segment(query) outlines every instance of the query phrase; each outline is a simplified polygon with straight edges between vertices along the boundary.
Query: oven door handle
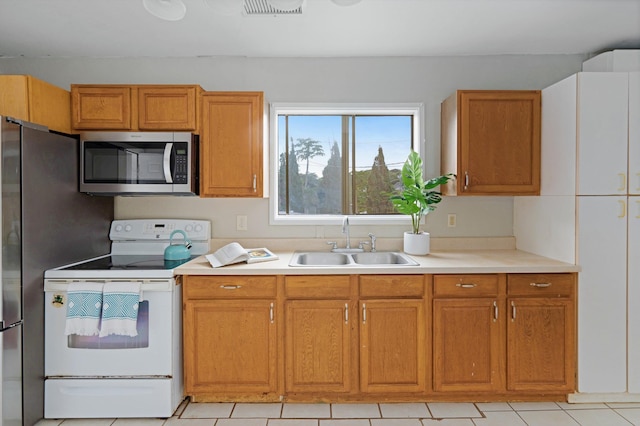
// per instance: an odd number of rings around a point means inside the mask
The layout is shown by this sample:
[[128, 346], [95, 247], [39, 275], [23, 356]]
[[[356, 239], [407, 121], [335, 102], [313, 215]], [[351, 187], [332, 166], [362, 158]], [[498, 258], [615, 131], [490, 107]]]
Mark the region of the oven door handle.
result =
[[173, 148], [173, 143], [167, 143], [165, 146], [163, 161], [163, 170], [166, 183], [173, 183], [171, 172], [171, 155]]

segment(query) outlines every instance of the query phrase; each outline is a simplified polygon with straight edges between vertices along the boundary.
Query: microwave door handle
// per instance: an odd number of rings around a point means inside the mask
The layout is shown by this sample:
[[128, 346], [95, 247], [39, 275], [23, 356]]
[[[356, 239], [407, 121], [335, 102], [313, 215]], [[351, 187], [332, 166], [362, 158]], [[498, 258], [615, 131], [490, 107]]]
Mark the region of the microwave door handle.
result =
[[166, 183], [173, 183], [171, 172], [170, 162], [171, 158], [171, 154], [173, 147], [173, 143], [167, 143], [165, 146], [163, 162], [163, 167], [164, 175]]

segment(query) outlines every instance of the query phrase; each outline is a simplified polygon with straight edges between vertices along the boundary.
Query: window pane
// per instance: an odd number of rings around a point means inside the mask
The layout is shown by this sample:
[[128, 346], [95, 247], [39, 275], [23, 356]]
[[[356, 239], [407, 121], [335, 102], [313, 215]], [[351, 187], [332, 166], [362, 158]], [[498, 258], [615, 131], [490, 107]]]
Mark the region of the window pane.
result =
[[399, 189], [401, 168], [413, 145], [414, 115], [334, 115], [312, 114], [282, 114], [277, 116], [278, 152], [278, 215], [339, 215], [350, 214], [369, 215], [396, 214], [388, 198]]
[[400, 173], [403, 164], [411, 149], [412, 143], [412, 116], [357, 116], [355, 130], [355, 154], [356, 172], [355, 189], [356, 207], [352, 213], [357, 214], [392, 214], [396, 213], [389, 199], [398, 188]]
[[[342, 117], [333, 115], [291, 115], [278, 117], [279, 127], [279, 213], [284, 214], [341, 214], [342, 208], [341, 194], [342, 182], [341, 164], [342, 160]], [[288, 173], [284, 163], [286, 150], [288, 150]]]

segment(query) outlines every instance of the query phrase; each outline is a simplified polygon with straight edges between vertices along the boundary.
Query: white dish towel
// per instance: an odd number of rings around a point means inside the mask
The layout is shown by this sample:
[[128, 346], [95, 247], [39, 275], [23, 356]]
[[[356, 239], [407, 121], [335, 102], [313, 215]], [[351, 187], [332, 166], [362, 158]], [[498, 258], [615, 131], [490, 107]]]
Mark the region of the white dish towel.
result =
[[93, 336], [99, 334], [102, 310], [103, 290], [104, 283], [88, 282], [75, 282], [69, 284], [67, 291], [67, 308], [65, 330], [65, 335], [75, 334], [83, 336]]
[[139, 282], [111, 282], [105, 284], [103, 290], [103, 301], [101, 323], [99, 336], [103, 337], [114, 334], [134, 337], [137, 336], [137, 322], [139, 303], [141, 299], [141, 287]]

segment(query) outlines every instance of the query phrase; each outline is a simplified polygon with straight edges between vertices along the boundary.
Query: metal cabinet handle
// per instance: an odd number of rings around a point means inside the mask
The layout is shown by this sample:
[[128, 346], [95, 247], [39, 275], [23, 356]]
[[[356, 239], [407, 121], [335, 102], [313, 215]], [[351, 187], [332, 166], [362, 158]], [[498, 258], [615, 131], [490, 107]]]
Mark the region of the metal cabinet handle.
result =
[[537, 283], [533, 282], [529, 284], [531, 286], [539, 288], [547, 288], [551, 286], [553, 284], [548, 282], [546, 283]]
[[618, 175], [620, 178], [620, 186], [618, 187], [618, 191], [625, 191], [626, 189], [626, 174], [624, 173], [618, 173]]
[[257, 192], [257, 176], [255, 173], [253, 176], [253, 192]]
[[469, 183], [469, 178], [468, 171], [465, 171], [464, 188], [466, 190], [468, 189]]
[[513, 301], [511, 301], [511, 320], [514, 321], [516, 317], [516, 307]]
[[270, 303], [270, 308], [269, 313], [270, 323], [274, 323], [274, 303]]
[[363, 324], [367, 323], [366, 322], [366, 305], [364, 302], [362, 305], [362, 312]]
[[498, 319], [498, 308], [497, 301], [494, 301], [493, 304], [493, 309], [494, 313], [493, 320], [495, 323]]
[[459, 283], [455, 286], [462, 288], [474, 288], [478, 285], [474, 283]]
[[345, 303], [344, 312], [344, 319], [345, 323], [348, 323], [349, 319], [349, 308], [348, 303]]
[[239, 285], [230, 285], [222, 284], [224, 285], [220, 285], [221, 290], [222, 289], [229, 290], [234, 290], [239, 289], [243, 286]]
[[624, 218], [626, 215], [626, 202], [622, 200], [617, 201], [619, 202], [621, 208], [620, 213], [618, 216], [618, 218]]

